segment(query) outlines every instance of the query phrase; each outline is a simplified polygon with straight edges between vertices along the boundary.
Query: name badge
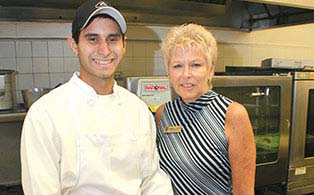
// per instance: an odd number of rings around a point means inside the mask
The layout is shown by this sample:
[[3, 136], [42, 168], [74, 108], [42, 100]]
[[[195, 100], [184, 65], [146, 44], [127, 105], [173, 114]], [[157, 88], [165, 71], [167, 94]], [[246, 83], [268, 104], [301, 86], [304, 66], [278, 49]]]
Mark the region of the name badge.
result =
[[181, 126], [171, 126], [164, 128], [163, 132], [166, 133], [177, 133], [181, 132], [182, 128]]

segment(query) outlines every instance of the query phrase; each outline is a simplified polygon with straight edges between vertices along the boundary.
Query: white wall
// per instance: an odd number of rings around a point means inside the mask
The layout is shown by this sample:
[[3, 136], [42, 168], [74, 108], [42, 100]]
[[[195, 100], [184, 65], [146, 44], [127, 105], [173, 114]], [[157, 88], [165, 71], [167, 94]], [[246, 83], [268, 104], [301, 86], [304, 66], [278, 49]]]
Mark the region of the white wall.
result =
[[[66, 38], [70, 35], [71, 29], [71, 23], [25, 22], [0, 22], [0, 69], [13, 69], [18, 71], [17, 82], [18, 102], [22, 102], [20, 90], [35, 87], [53, 87], [59, 83], [65, 82], [69, 79], [73, 72], [79, 68], [79, 64], [77, 58], [71, 51], [67, 43]], [[207, 27], [212, 31], [218, 42], [218, 58], [216, 71], [224, 71], [225, 66], [260, 66], [261, 60], [272, 57], [277, 58], [303, 59], [314, 60], [314, 24], [307, 24], [305, 25], [300, 25], [248, 32], [229, 29], [215, 28]], [[166, 74], [159, 47], [161, 41], [169, 29], [169, 26], [146, 26], [133, 24], [129, 24], [127, 34], [127, 53], [118, 70], [125, 76], [164, 75]]]

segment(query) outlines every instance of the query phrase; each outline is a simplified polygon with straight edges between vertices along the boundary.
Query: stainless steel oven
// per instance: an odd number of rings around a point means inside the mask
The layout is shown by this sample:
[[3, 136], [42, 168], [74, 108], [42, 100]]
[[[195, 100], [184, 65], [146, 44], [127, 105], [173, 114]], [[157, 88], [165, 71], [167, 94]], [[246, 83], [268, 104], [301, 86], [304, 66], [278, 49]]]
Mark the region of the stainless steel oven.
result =
[[288, 156], [288, 151], [289, 141], [292, 86], [292, 75], [276, 75], [272, 76], [260, 75], [248, 76], [229, 75], [227, 76], [215, 76], [213, 79], [213, 86], [215, 91], [228, 97], [235, 101], [239, 102], [245, 106], [248, 111], [254, 131], [257, 155], [256, 162], [256, 180], [255, 184], [256, 190], [256, 194], [268, 194], [265, 189], [274, 194], [280, 194], [284, 193], [287, 180]]
[[[289, 164], [287, 170], [286, 190], [282, 194], [295, 195], [314, 195], [314, 68], [290, 69], [279, 68], [241, 67], [227, 67], [226, 70], [229, 75], [292, 75], [292, 96], [291, 103], [286, 106], [291, 106], [291, 116], [290, 121], [291, 123], [289, 145]], [[290, 90], [281, 94], [290, 96]]]
[[297, 195], [311, 193], [313, 194], [314, 190], [314, 72], [304, 72], [294, 71], [293, 74], [293, 93], [292, 110], [291, 131], [289, 168], [288, 181], [288, 185], [287, 190], [289, 195]]

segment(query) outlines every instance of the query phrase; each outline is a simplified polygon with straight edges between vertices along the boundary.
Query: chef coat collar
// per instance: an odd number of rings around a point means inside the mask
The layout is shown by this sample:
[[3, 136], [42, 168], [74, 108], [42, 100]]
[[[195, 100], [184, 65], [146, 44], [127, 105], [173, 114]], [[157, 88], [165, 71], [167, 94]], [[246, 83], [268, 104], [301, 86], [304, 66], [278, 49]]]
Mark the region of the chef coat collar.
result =
[[[94, 88], [89, 85], [81, 79], [80, 79], [79, 75], [81, 74], [78, 72], [74, 72], [74, 73], [71, 79], [75, 84], [77, 86], [83, 91], [83, 93], [87, 95], [91, 98], [97, 98], [106, 96], [108, 95], [98, 95], [94, 89]], [[118, 85], [117, 85], [116, 81], [114, 81], [113, 92], [112, 94], [107, 94], [113, 97], [118, 97], [119, 95]], [[119, 97], [118, 99], [120, 99]]]

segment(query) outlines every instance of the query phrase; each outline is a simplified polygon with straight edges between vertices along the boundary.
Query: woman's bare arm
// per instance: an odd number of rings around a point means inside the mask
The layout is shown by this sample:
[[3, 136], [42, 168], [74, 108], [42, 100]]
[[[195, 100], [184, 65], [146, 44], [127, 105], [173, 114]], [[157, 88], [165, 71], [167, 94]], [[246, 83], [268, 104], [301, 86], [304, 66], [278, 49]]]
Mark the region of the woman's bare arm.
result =
[[248, 114], [244, 106], [238, 103], [234, 102], [228, 108], [226, 115], [225, 131], [228, 139], [229, 145], [229, 157], [231, 165], [232, 172], [233, 194], [236, 195], [254, 195], [255, 172], [256, 166], [256, 150], [253, 130], [249, 118]]

